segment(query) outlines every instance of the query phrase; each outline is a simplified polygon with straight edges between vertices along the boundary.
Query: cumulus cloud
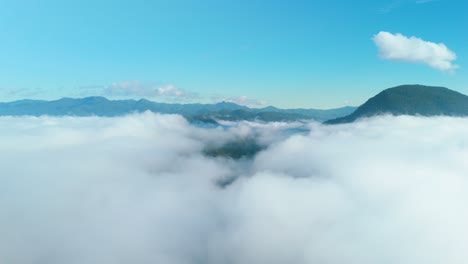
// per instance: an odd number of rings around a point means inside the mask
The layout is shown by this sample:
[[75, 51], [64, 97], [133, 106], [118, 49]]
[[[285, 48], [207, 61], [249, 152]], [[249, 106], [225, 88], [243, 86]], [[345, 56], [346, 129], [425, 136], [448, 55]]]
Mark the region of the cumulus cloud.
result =
[[[228, 122], [217, 128], [192, 127], [181, 116], [145, 113], [115, 118], [85, 117], [0, 117], [0, 124], [0, 191], [0, 263], [169, 263], [332, 263], [463, 263], [468, 256], [464, 247], [468, 240], [468, 212], [464, 201], [468, 200], [468, 166], [466, 162], [468, 155], [468, 120], [462, 118], [380, 117], [345, 125], [325, 126], [320, 124]], [[251, 136], [265, 139], [266, 148], [249, 162], [202, 155], [205, 146]], [[220, 179], [233, 176], [238, 180], [222, 188], [215, 183]]]
[[154, 84], [146, 84], [139, 81], [124, 81], [122, 82], [116, 82], [102, 88], [102, 95], [107, 96], [142, 97], [164, 97], [167, 99], [183, 101], [188, 100], [198, 99], [200, 97], [195, 93], [183, 90], [178, 88], [174, 85], [170, 84], [162, 86], [158, 86]]
[[231, 97], [219, 95], [206, 95], [182, 89], [173, 84], [161, 85], [153, 83], [144, 83], [140, 81], [123, 81], [121, 82], [115, 82], [108, 85], [97, 85], [83, 86], [79, 87], [79, 92], [75, 96], [81, 96], [98, 95], [112, 97], [120, 97], [162, 99], [165, 101], [177, 103], [183, 103], [197, 101], [206, 101], [219, 102], [224, 101], [252, 107], [259, 107], [264, 106], [268, 103], [265, 101], [256, 99], [245, 96], [233, 96]]
[[214, 95], [215, 96], [211, 96], [212, 101], [218, 102], [222, 102], [220, 101], [235, 103], [235, 104], [248, 106], [255, 107], [259, 107], [264, 106], [268, 103], [266, 101], [250, 98], [246, 96], [230, 97], [229, 97]]
[[427, 41], [413, 36], [411, 37], [407, 37], [399, 33], [395, 34], [382, 31], [373, 37], [374, 42], [378, 48], [380, 57], [387, 60], [391, 60], [425, 64], [433, 68], [443, 71], [452, 73], [460, 66], [453, 64], [453, 61], [457, 59], [457, 57], [455, 53], [446, 47], [446, 45], [442, 43], [436, 43]]
[[192, 93], [190, 93], [182, 90], [173, 85], [165, 85], [167, 86], [160, 87], [156, 89], [157, 94], [160, 96], [179, 97], [192, 97], [195, 95]]

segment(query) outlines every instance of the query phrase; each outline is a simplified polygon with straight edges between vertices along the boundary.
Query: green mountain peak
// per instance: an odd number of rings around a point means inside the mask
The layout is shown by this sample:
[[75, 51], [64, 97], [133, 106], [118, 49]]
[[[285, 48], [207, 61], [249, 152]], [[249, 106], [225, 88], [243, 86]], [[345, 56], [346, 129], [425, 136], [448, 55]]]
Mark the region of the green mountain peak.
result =
[[400, 115], [409, 115], [432, 116], [444, 115], [451, 116], [468, 116], [468, 96], [444, 87], [440, 87], [419, 85], [402, 85], [396, 87], [390, 88], [383, 91], [368, 100], [351, 114], [343, 117], [329, 120], [325, 124], [336, 124], [352, 122], [360, 118], [370, 117], [383, 114]]

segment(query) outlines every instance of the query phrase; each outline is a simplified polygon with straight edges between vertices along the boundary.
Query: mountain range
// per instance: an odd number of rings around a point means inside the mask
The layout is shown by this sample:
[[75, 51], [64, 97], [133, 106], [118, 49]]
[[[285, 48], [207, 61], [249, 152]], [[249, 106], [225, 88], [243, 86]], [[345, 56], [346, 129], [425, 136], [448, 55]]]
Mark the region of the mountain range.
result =
[[449, 116], [468, 116], [468, 96], [444, 87], [440, 87], [419, 85], [402, 85], [384, 90], [361, 105], [352, 113], [343, 117], [332, 119], [325, 122], [327, 124], [334, 124], [349, 123], [361, 118], [370, 117], [383, 114], [400, 115], [438, 116], [442, 115]]
[[24, 115], [39, 116], [43, 115], [58, 116], [62, 116], [66, 115], [73, 116], [119, 116], [136, 112], [150, 111], [159, 113], [170, 114], [180, 114], [190, 121], [195, 122], [214, 123], [218, 120], [228, 120], [232, 121], [245, 120], [274, 121], [285, 121], [310, 120], [323, 121], [347, 115], [353, 112], [357, 108], [353, 107], [345, 107], [327, 110], [313, 109], [282, 109], [270, 106], [262, 108], [252, 108], [228, 102], [222, 102], [214, 104], [174, 104], [153, 102], [145, 99], [137, 100], [109, 100], [103, 97], [88, 97], [84, 98], [64, 98], [57, 100], [50, 101], [40, 100], [21, 100], [17, 101], [0, 103], [0, 116], [19, 116]]
[[108, 117], [125, 115], [131, 113], [149, 111], [166, 114], [180, 114], [191, 122], [215, 123], [219, 120], [237, 121], [241, 120], [258, 121], [286, 121], [313, 120], [331, 124], [349, 123], [359, 119], [383, 114], [402, 115], [436, 116], [440, 115], [453, 116], [468, 116], [468, 96], [444, 87], [417, 85], [402, 85], [384, 90], [368, 100], [359, 107], [345, 107], [327, 110], [313, 109], [282, 109], [271, 106], [260, 108], [252, 108], [228, 102], [222, 102], [214, 104], [175, 104], [154, 102], [145, 99], [135, 100], [110, 100], [103, 97], [65, 98], [51, 101], [39, 100], [23, 100], [0, 103], [0, 116], [19, 116], [24, 115], [39, 116], [43, 115], [58, 116], [104, 116]]

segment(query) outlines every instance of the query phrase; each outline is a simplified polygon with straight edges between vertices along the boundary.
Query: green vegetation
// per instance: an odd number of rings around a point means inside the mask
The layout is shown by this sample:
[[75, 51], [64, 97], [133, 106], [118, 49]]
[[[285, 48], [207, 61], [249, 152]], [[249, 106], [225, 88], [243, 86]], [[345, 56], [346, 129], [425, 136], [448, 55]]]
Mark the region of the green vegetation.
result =
[[228, 157], [234, 159], [246, 158], [250, 158], [256, 155], [260, 151], [265, 147], [258, 144], [254, 138], [249, 137], [247, 138], [240, 138], [236, 140], [228, 142], [222, 145], [223, 146], [209, 147], [204, 150], [204, 154], [211, 157]]
[[403, 115], [410, 115], [433, 116], [443, 115], [452, 116], [468, 116], [468, 96], [462, 94], [458, 92], [442, 87], [438, 87], [418, 85], [404, 85], [387, 89], [378, 94], [359, 107], [351, 114], [347, 116], [330, 120], [325, 124], [336, 124], [353, 122], [357, 119], [365, 117], [369, 117], [382, 114]]

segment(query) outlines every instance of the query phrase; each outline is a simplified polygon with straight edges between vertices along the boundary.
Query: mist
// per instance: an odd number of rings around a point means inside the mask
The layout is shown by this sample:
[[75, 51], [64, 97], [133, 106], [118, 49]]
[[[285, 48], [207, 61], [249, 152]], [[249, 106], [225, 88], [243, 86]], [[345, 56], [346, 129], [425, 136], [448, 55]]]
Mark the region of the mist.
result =
[[[247, 263], [465, 263], [468, 256], [464, 247], [468, 242], [468, 162], [468, 119], [449, 117], [382, 116], [342, 125], [328, 126], [317, 123], [279, 123], [225, 122], [219, 127], [191, 126], [182, 116], [147, 113], [114, 118], [84, 117], [0, 117], [0, 262], [17, 264], [36, 263], [58, 264], [165, 263], [171, 264], [212, 263], [242, 264]], [[221, 156], [207, 156], [205, 150], [246, 137], [254, 140], [263, 147], [255, 156], [237, 159]], [[231, 179], [227, 185], [218, 184], [225, 179]]]

